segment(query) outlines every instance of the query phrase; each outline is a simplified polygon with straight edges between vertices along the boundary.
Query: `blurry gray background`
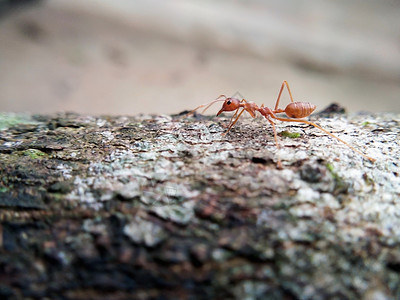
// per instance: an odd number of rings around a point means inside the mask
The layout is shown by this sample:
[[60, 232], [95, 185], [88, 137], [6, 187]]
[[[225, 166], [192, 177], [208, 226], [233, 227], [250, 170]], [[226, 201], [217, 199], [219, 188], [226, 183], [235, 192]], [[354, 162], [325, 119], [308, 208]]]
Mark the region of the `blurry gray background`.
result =
[[[283, 79], [290, 83], [295, 100], [312, 102], [320, 109], [333, 102], [338, 102], [351, 111], [400, 111], [400, 1], [358, 0], [301, 0], [297, 1], [261, 0], [234, 1], [188, 0], [163, 1], [159, 0], [49, 0], [5, 11], [0, 15], [0, 111], [45, 113], [63, 111], [98, 114], [176, 113], [212, 100], [221, 94], [232, 95], [237, 91], [249, 100], [273, 106]], [[7, 6], [5, 0], [0, 0], [0, 5]], [[285, 105], [289, 97], [285, 94]]]

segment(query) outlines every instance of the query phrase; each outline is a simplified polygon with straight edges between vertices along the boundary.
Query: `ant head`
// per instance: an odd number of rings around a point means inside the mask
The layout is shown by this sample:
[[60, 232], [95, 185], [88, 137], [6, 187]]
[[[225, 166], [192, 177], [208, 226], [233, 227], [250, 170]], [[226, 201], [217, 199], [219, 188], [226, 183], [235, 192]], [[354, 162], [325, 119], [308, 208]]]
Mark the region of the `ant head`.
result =
[[236, 98], [226, 98], [221, 109], [217, 114], [217, 116], [221, 114], [222, 112], [227, 111], [232, 111], [238, 109], [240, 105], [240, 100]]

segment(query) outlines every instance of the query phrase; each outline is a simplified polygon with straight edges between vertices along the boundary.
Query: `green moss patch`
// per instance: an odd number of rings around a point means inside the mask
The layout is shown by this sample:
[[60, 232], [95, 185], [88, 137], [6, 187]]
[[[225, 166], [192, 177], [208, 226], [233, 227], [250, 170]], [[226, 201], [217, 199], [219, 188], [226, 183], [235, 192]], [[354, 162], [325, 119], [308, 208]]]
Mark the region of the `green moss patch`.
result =
[[279, 135], [279, 136], [291, 138], [298, 138], [302, 135], [300, 133], [296, 132], [290, 132], [285, 130], [285, 131], [280, 132]]

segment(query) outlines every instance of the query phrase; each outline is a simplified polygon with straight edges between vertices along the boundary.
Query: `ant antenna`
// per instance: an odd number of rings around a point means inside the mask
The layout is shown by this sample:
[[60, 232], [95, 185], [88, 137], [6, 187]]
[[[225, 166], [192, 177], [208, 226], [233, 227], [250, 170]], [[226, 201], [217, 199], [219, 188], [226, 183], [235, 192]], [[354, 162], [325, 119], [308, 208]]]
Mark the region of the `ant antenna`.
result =
[[[192, 114], [197, 110], [205, 106], [206, 106], [202, 112], [203, 113], [212, 105], [217, 102], [224, 101], [225, 101], [227, 97], [224, 95], [220, 95], [220, 96], [215, 99], [216, 100], [209, 102], [211, 103], [203, 104], [197, 107], [182, 117], [183, 118], [185, 118]], [[224, 99], [219, 99], [222, 97], [224, 97]]]

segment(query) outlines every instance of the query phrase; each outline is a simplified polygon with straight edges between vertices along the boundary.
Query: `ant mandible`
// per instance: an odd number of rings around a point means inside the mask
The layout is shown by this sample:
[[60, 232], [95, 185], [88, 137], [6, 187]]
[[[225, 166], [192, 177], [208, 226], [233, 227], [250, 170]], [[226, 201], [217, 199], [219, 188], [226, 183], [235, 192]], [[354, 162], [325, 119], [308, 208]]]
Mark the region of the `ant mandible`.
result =
[[[199, 106], [189, 113], [190, 114], [202, 107], [206, 106], [203, 112], [216, 102], [224, 101], [222, 107], [217, 114], [217, 116], [226, 111], [236, 111], [230, 120], [227, 131], [222, 135], [226, 135], [236, 123], [245, 110], [255, 119], [257, 110], [272, 126], [274, 134], [274, 139], [277, 147], [279, 150], [279, 144], [275, 124], [273, 119], [285, 122], [296, 122], [311, 125], [317, 128], [341, 142], [373, 163], [375, 159], [366, 155], [346, 142], [320, 126], [312, 122], [302, 119], [311, 115], [311, 114], [316, 108], [316, 106], [308, 102], [294, 102], [289, 86], [288, 82], [283, 80], [275, 106], [273, 110], [267, 107], [265, 107], [263, 103], [259, 108], [256, 103], [244, 99], [240, 100], [232, 97], [226, 97], [225, 95], [221, 95], [211, 102], [210, 103]], [[280, 100], [284, 87], [288, 90], [291, 101], [286, 107], [285, 109], [278, 108]], [[276, 116], [280, 113], [285, 113], [289, 118], [283, 118]], [[281, 163], [278, 156], [278, 167], [281, 167]]]

